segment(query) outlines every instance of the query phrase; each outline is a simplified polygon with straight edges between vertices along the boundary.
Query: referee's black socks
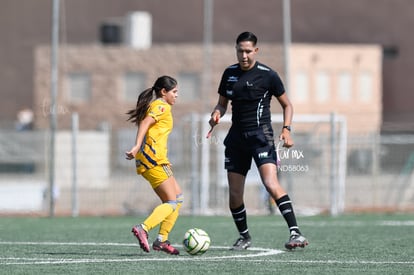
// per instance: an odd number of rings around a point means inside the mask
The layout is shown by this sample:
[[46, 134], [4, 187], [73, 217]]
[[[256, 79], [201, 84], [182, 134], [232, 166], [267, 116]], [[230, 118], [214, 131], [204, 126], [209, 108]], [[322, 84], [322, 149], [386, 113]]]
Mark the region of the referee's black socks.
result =
[[296, 218], [294, 212], [292, 205], [292, 203], [288, 195], [284, 195], [276, 201], [276, 203], [280, 211], [280, 212], [286, 221], [288, 225], [291, 234], [298, 233], [296, 234], [301, 234], [297, 224]]
[[248, 231], [247, 222], [247, 218], [245, 206], [243, 203], [240, 207], [234, 209], [230, 208], [233, 219], [239, 232], [242, 237], [246, 239], [250, 239], [251, 238]]

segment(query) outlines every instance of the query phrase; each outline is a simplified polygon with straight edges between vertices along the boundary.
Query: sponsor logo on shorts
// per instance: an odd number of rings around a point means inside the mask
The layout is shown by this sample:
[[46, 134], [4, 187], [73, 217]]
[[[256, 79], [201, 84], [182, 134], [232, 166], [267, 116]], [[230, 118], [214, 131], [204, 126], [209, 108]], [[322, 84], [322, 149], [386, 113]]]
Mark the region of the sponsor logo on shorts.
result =
[[269, 156], [268, 152], [262, 152], [258, 154], [258, 158], [261, 159], [268, 158]]

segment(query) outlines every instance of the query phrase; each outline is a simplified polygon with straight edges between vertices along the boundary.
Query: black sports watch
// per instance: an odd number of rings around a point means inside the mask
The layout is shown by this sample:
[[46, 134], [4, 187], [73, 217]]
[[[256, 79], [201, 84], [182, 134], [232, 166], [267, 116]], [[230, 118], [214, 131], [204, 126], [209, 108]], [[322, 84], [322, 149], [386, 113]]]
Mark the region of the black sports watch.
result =
[[291, 127], [289, 126], [283, 126], [283, 129], [288, 129], [286, 130], [291, 131]]

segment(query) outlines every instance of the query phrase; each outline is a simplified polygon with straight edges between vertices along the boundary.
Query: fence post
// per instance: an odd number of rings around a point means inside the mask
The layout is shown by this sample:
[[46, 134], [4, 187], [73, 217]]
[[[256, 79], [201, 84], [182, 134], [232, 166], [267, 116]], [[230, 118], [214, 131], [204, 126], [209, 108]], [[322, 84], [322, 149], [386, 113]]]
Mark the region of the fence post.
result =
[[210, 150], [209, 143], [205, 139], [204, 134], [208, 132], [209, 127], [208, 123], [209, 115], [206, 114], [201, 117], [201, 128], [202, 132], [201, 143], [202, 149], [201, 154], [202, 152], [201, 161], [201, 167], [200, 198], [200, 209], [202, 214], [206, 214], [209, 209], [209, 200], [210, 195], [209, 191], [210, 177]]
[[336, 150], [337, 146], [336, 145], [337, 138], [336, 137], [337, 130], [336, 129], [336, 115], [335, 113], [331, 113], [330, 118], [330, 145], [331, 149], [330, 168], [330, 214], [334, 216], [338, 215], [338, 193], [337, 186], [336, 181], [337, 183], [336, 177], [337, 179], [336, 166], [337, 155]]
[[79, 129], [79, 118], [78, 113], [73, 113], [72, 116], [72, 217], [76, 217], [79, 215], [78, 200], [77, 179], [77, 140]]
[[339, 126], [339, 132], [338, 165], [338, 174], [337, 178], [338, 184], [338, 213], [341, 214], [345, 211], [345, 199], [346, 185], [345, 178], [346, 180], [347, 162], [347, 122], [346, 117], [342, 117], [342, 119], [338, 118], [340, 123]]
[[198, 132], [199, 118], [198, 114], [192, 113], [191, 116], [191, 136], [194, 140], [194, 145], [191, 146], [191, 198], [192, 196], [191, 205], [191, 213], [194, 215], [199, 214], [200, 204], [200, 194], [199, 190], [200, 190], [199, 186], [200, 182], [199, 163], [199, 152], [198, 145], [199, 147], [198, 138], [199, 140]]

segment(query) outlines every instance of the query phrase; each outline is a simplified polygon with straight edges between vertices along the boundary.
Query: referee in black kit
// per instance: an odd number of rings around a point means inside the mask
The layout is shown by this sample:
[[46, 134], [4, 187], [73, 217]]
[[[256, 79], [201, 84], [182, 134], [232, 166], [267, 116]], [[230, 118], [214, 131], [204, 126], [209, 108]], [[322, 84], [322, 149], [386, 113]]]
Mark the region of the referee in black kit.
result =
[[277, 73], [267, 66], [257, 61], [255, 57], [258, 52], [257, 43], [257, 38], [252, 32], [243, 32], [236, 39], [236, 50], [238, 63], [225, 68], [218, 90], [219, 96], [218, 102], [213, 111], [209, 123], [212, 128], [219, 123], [219, 119], [225, 114], [229, 101], [231, 101], [232, 109], [232, 125], [224, 141], [225, 149], [225, 168], [227, 172], [229, 191], [229, 205], [232, 216], [240, 236], [234, 244], [231, 250], [243, 250], [251, 246], [251, 237], [248, 230], [246, 209], [244, 203], [244, 190], [245, 180], [253, 158], [258, 168], [262, 182], [270, 195], [275, 201], [288, 226], [290, 233], [290, 238], [285, 244], [286, 249], [292, 250], [297, 247], [305, 247], [309, 243], [299, 230], [290, 198], [279, 182], [277, 176], [277, 160], [271, 119], [270, 102], [274, 95], [283, 109], [283, 126], [279, 139], [284, 141], [284, 147], [288, 148], [294, 145], [290, 135], [293, 112], [293, 107], [285, 92], [283, 83]]

